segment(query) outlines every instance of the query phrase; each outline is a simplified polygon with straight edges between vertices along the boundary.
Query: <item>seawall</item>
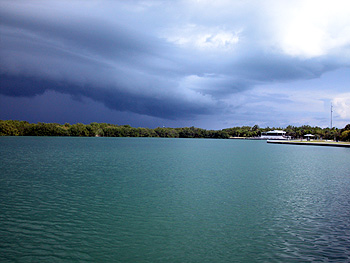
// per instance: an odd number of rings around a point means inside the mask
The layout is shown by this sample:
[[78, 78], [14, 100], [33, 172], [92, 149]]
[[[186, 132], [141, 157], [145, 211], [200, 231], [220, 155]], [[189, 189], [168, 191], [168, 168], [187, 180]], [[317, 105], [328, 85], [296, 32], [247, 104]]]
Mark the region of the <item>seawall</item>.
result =
[[318, 146], [322, 146], [341, 147], [346, 147], [350, 148], [350, 143], [342, 142], [319, 142], [307, 141], [309, 142], [301, 141], [291, 141], [273, 140], [267, 140], [267, 143], [280, 144], [284, 144], [299, 145]]

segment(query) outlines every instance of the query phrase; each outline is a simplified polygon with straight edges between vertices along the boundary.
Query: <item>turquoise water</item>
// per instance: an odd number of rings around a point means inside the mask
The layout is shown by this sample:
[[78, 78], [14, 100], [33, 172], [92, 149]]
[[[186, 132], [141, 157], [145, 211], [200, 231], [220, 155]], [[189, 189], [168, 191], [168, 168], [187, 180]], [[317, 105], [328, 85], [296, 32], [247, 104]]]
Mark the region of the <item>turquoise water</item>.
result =
[[310, 146], [274, 145], [259, 141], [188, 139], [127, 138], [0, 137], [0, 262], [312, 262], [349, 262], [350, 255], [350, 149]]

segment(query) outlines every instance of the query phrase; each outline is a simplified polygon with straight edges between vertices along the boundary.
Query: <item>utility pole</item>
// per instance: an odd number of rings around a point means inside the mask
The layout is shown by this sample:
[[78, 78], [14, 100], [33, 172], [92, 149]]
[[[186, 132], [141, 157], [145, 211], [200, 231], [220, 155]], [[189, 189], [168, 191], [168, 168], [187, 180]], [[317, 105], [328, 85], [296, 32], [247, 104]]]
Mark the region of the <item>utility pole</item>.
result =
[[331, 102], [331, 128], [330, 126], [331, 130], [333, 126], [332, 123], [332, 119], [333, 107]]

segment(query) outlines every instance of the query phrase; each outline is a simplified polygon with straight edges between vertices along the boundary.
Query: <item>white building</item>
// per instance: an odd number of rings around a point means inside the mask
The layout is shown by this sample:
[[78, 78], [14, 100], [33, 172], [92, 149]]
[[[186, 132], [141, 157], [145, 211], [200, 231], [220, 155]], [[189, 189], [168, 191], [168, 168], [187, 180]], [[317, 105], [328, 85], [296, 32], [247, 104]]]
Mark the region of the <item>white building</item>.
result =
[[272, 130], [274, 131], [262, 132], [261, 137], [261, 139], [274, 140], [285, 140], [290, 139], [285, 135], [286, 133], [287, 132], [280, 130]]

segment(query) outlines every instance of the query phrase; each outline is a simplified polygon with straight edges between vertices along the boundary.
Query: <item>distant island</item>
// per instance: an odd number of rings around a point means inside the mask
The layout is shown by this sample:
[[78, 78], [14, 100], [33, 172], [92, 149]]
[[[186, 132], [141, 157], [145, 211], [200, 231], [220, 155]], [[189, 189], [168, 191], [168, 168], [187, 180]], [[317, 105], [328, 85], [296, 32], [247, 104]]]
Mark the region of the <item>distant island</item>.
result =
[[154, 129], [146, 128], [135, 128], [128, 125], [118, 125], [114, 124], [93, 122], [89, 124], [84, 124], [80, 123], [74, 124], [42, 123], [44, 122], [30, 123], [26, 121], [10, 120], [0, 120], [0, 136], [63, 136], [86, 137], [152, 137], [175, 138], [209, 138], [226, 139], [234, 137], [248, 138], [259, 137], [261, 133], [277, 129], [286, 131], [286, 135], [295, 138], [300, 138], [307, 134], [312, 134], [321, 139], [328, 140], [350, 141], [350, 124], [348, 124], [342, 129], [334, 128], [328, 128], [312, 127], [308, 125], [297, 127], [290, 125], [284, 128], [278, 127], [271, 127], [261, 128], [257, 125], [251, 126], [233, 127], [220, 130], [209, 130], [193, 127], [174, 128], [164, 127], [159, 127]]

